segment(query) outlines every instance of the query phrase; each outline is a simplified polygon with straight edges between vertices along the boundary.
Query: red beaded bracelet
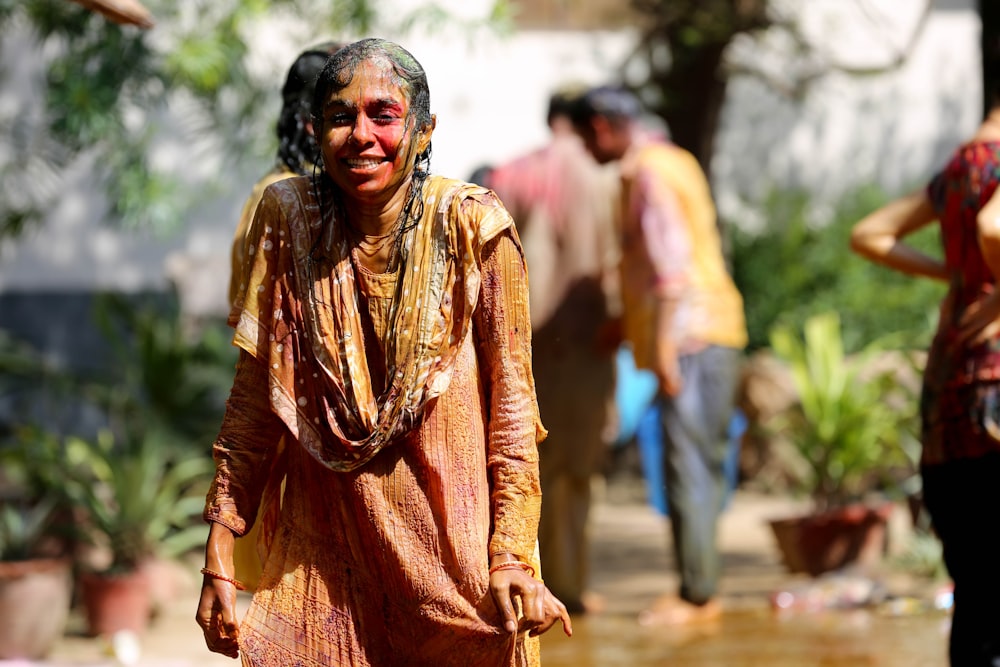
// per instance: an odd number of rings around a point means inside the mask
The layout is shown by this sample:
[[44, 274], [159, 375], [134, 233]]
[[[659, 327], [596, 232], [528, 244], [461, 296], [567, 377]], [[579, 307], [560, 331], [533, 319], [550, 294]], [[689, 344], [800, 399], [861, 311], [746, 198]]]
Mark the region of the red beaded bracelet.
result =
[[528, 563], [517, 560], [511, 560], [499, 563], [489, 568], [489, 575], [491, 575], [498, 571], [506, 569], [522, 569], [528, 572], [529, 576], [535, 577], [535, 569]]
[[244, 591], [246, 590], [246, 586], [241, 582], [235, 579], [205, 567], [204, 567], [199, 571], [203, 574], [215, 579], [227, 582], [233, 585], [237, 590]]

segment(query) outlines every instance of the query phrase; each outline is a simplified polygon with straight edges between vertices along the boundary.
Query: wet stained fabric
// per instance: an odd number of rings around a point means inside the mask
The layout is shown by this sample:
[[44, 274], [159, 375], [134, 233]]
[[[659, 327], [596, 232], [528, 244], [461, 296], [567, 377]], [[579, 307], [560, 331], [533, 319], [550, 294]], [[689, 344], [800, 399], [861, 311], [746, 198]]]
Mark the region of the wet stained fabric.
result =
[[[290, 178], [267, 189], [255, 219], [253, 265], [247, 287], [233, 312], [241, 358], [224, 422], [214, 449], [217, 468], [205, 515], [241, 534], [253, 522], [262, 491], [276, 473], [285, 475], [285, 488], [275, 520], [262, 578], [240, 632], [243, 664], [256, 666], [317, 665], [535, 665], [538, 661], [538, 639], [506, 635], [488, 587], [488, 558], [507, 551], [534, 563], [540, 498], [536, 441], [545, 435], [538, 418], [532, 377], [526, 272], [517, 237], [505, 211], [488, 190], [432, 176], [426, 184], [420, 223], [402, 238], [404, 258], [397, 271], [375, 275], [359, 264], [332, 221], [320, 221], [317, 196], [308, 178]], [[289, 440], [279, 465], [274, 465], [275, 445], [286, 434]]]
[[274, 182], [295, 176], [294, 172], [288, 170], [282, 165], [277, 167], [259, 180], [253, 187], [241, 210], [231, 249], [231, 269], [228, 296], [230, 307], [234, 304], [245, 285], [244, 269], [249, 268], [248, 257], [248, 249], [250, 228], [257, 206], [262, 198], [264, 189]]
[[[228, 295], [230, 307], [234, 305], [248, 278], [245, 272], [249, 269], [248, 250], [250, 231], [255, 211], [267, 186], [275, 182], [298, 175], [279, 163], [275, 168], [255, 183], [241, 210], [231, 249], [231, 268]], [[266, 548], [266, 540], [261, 537], [259, 522], [245, 535], [237, 539], [234, 550], [234, 564], [236, 577], [251, 591], [255, 590], [259, 580], [265, 555], [260, 552]], [[269, 491], [280, 492], [280, 480], [275, 480], [274, 488]], [[266, 505], [271, 501], [267, 490], [261, 503]]]

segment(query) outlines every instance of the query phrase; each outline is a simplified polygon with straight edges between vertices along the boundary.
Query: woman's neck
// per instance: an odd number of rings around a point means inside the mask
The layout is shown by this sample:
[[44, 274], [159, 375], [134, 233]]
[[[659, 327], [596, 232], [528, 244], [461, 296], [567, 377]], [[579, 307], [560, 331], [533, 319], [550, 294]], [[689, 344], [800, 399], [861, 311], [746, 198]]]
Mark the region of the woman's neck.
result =
[[1000, 107], [995, 106], [990, 112], [980, 126], [973, 139], [983, 141], [1000, 141]]
[[366, 200], [352, 199], [348, 198], [345, 202], [344, 207], [349, 223], [356, 231], [369, 236], [381, 236], [393, 231], [400, 221], [408, 196], [412, 180], [408, 179], [396, 189], [388, 199]]

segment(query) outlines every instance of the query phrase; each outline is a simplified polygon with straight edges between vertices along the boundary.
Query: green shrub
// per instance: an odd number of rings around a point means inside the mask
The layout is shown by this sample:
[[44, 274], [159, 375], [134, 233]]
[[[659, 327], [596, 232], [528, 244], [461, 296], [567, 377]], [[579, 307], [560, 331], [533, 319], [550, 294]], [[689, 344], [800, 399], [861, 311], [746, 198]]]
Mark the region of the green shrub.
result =
[[[876, 186], [865, 186], [842, 197], [826, 225], [818, 225], [811, 222], [814, 205], [808, 193], [801, 191], [774, 191], [764, 204], [767, 227], [763, 233], [742, 232], [733, 224], [728, 225], [734, 278], [744, 297], [751, 350], [769, 346], [769, 330], [778, 323], [799, 329], [810, 316], [829, 311], [839, 312], [842, 321], [844, 344], [849, 353], [887, 334], [900, 335], [908, 348], [921, 349], [928, 347], [936, 317], [936, 308], [945, 291], [944, 284], [925, 279], [916, 279], [874, 264], [853, 253], [849, 247], [849, 236], [854, 223], [890, 199]], [[936, 226], [931, 225], [911, 236], [908, 241], [930, 254], [940, 256]]]

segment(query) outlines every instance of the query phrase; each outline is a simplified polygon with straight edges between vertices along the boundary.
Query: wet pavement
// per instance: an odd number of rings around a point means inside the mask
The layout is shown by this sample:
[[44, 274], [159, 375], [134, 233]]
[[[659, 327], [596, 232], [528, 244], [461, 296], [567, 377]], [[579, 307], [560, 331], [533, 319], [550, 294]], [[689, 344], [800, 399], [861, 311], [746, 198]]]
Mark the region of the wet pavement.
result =
[[[719, 532], [726, 570], [721, 592], [724, 614], [718, 622], [691, 628], [643, 628], [635, 621], [639, 612], [658, 596], [676, 589], [676, 580], [671, 570], [665, 519], [627, 493], [605, 492], [594, 510], [592, 561], [593, 590], [604, 598], [605, 610], [600, 614], [574, 617], [575, 636], [566, 639], [557, 629], [543, 636], [543, 667], [863, 667], [945, 667], [949, 615], [938, 611], [892, 615], [882, 607], [818, 612], [773, 612], [769, 600], [774, 591], [806, 581], [785, 573], [765, 520], [792, 512], [798, 505], [790, 500], [738, 492], [722, 520]], [[149, 667], [207, 667], [239, 664], [208, 652], [193, 619], [199, 576], [194, 561], [180, 570], [177, 589], [169, 593], [169, 601], [141, 640], [141, 657], [134, 664]], [[116, 665], [101, 640], [83, 637], [77, 631], [83, 621], [74, 615], [70, 631], [44, 665], [54, 667]], [[928, 583], [885, 571], [876, 574], [891, 594], [927, 597], [931, 589]], [[902, 545], [906, 539], [905, 510], [900, 507], [891, 529], [891, 544]]]

